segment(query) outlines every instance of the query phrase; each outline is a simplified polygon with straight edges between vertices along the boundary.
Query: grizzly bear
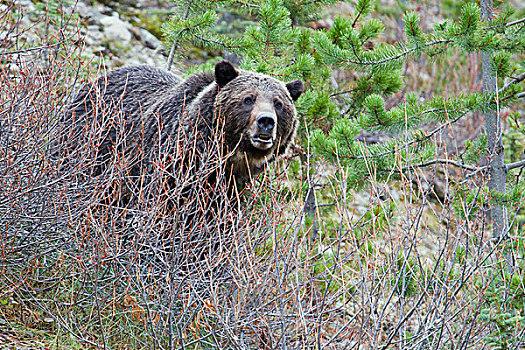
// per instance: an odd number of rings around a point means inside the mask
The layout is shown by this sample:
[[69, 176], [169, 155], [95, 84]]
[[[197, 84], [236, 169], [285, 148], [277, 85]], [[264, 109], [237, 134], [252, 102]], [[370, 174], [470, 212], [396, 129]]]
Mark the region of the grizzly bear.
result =
[[[137, 66], [121, 68], [101, 77], [94, 83], [83, 87], [74, 100], [67, 117], [69, 123], [86, 129], [93, 128], [94, 123], [105, 130], [100, 143], [96, 145], [98, 153], [96, 173], [102, 173], [111, 153], [119, 152], [128, 158], [130, 176], [136, 175], [145, 167], [154, 162], [152, 157], [175, 152], [176, 145], [181, 142], [196, 148], [198, 154], [205, 152], [206, 144], [220, 133], [225, 173], [238, 184], [259, 173], [264, 166], [286, 152], [293, 141], [298, 123], [294, 103], [304, 91], [304, 83], [300, 80], [284, 83], [268, 75], [235, 69], [230, 62], [223, 60], [215, 65], [214, 74], [198, 73], [181, 79], [166, 71], [148, 66]], [[102, 116], [118, 114], [118, 118], [107, 123]]]
[[74, 100], [60, 125], [57, 139], [59, 160], [68, 178], [80, 183], [90, 198], [82, 201], [88, 210], [84, 216], [91, 226], [107, 228], [112, 237], [123, 237], [126, 246], [140, 247], [140, 256], [150, 259], [150, 255], [176, 268], [191, 271], [206, 259], [220, 261], [222, 254], [229, 254], [230, 242], [250, 224], [243, 213], [250, 206], [239, 206], [243, 199], [243, 186], [269, 163], [287, 151], [294, 139], [298, 123], [294, 103], [305, 90], [301, 80], [284, 83], [268, 75], [235, 69], [229, 61], [219, 61], [213, 73], [197, 73], [182, 79], [160, 69], [144, 66], [129, 67], [118, 69], [83, 87]]

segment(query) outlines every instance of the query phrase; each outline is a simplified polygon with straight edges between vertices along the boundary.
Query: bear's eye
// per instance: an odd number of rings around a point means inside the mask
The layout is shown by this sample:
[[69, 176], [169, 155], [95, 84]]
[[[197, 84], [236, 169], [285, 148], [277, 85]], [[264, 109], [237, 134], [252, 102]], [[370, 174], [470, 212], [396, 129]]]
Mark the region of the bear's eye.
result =
[[283, 105], [281, 101], [277, 100], [275, 101], [274, 102], [274, 108], [277, 110], [281, 110], [283, 107]]
[[248, 96], [244, 98], [243, 103], [246, 105], [250, 106], [254, 104], [255, 102], [255, 101], [254, 97], [250, 96]]

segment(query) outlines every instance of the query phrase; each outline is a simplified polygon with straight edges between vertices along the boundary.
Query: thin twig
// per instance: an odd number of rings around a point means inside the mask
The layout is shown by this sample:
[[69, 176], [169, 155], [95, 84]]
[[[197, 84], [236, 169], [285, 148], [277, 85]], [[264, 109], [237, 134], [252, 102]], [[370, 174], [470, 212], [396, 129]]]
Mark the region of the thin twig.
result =
[[24, 49], [14, 51], [4, 52], [0, 52], [0, 55], [10, 55], [21, 54], [34, 51], [41, 50], [49, 49], [53, 47], [62, 45], [66, 41], [59, 41], [59, 42], [52, 44], [44, 45], [37, 47], [35, 47]]

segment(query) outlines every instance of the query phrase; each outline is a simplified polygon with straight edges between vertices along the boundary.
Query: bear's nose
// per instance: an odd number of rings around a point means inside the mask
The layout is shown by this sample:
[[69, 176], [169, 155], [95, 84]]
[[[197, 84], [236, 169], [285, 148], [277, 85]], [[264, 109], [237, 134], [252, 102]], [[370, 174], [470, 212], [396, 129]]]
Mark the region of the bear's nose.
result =
[[258, 116], [257, 120], [257, 124], [259, 128], [263, 131], [268, 133], [272, 131], [275, 125], [276, 121], [275, 117], [273, 115], [265, 113]]

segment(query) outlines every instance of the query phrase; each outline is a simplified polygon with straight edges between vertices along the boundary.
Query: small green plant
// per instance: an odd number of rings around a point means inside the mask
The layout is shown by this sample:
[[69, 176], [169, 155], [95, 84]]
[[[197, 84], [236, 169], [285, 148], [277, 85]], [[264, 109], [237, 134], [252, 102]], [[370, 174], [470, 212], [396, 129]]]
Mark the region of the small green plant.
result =
[[394, 264], [395, 270], [393, 274], [390, 282], [394, 289], [397, 294], [406, 297], [411, 297], [415, 295], [418, 291], [418, 284], [419, 278], [416, 274], [414, 269], [415, 267], [415, 263], [412, 259], [408, 259], [402, 256], [400, 256]]
[[485, 294], [486, 297], [485, 306], [480, 312], [480, 320], [492, 326], [492, 330], [491, 334], [485, 337], [485, 341], [494, 349], [506, 350], [511, 348], [513, 344], [518, 344], [521, 340], [520, 333], [524, 328], [525, 285], [523, 279], [516, 275], [512, 275], [502, 272], [491, 282]]

